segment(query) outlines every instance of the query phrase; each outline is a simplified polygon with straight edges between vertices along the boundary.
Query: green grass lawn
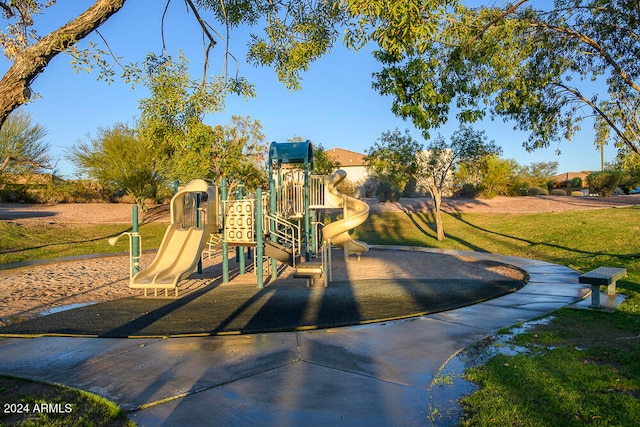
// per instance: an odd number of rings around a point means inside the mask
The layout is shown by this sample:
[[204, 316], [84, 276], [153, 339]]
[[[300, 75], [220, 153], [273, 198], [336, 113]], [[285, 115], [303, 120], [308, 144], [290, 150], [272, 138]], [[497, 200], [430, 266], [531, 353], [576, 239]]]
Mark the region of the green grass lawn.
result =
[[[128, 237], [124, 236], [113, 247], [108, 244], [107, 239], [132, 229], [122, 224], [89, 224], [85, 225], [67, 224], [20, 223], [0, 221], [0, 264], [33, 260], [45, 260], [71, 256], [129, 251]], [[158, 248], [167, 225], [163, 223], [150, 223], [139, 226], [143, 250]]]
[[[565, 265], [582, 272], [601, 266], [627, 267], [629, 277], [618, 282], [618, 289], [628, 297], [615, 313], [562, 309], [554, 313], [551, 323], [538, 326], [512, 339], [530, 350], [530, 354], [496, 357], [484, 365], [467, 371], [468, 378], [481, 384], [481, 389], [463, 400], [467, 415], [463, 425], [569, 426], [574, 425], [640, 425], [640, 270], [639, 207], [555, 213], [523, 214], [445, 214], [443, 219], [447, 240], [437, 241], [431, 214], [375, 213], [354, 232], [354, 237], [372, 244], [410, 245], [489, 252], [537, 259]], [[127, 230], [122, 225], [78, 226], [43, 226], [0, 223], [0, 263], [91, 253], [128, 250], [126, 239], [122, 239], [115, 249], [106, 244], [106, 238]], [[141, 227], [144, 249], [157, 249], [167, 224], [149, 224]]]
[[444, 215], [445, 241], [437, 242], [431, 214], [379, 213], [374, 215], [354, 233], [358, 239], [377, 244], [404, 244], [453, 249], [481, 251], [538, 259], [568, 266], [582, 272], [601, 266], [626, 267], [629, 277], [618, 282], [618, 288], [627, 298], [615, 313], [562, 309], [554, 313], [551, 323], [537, 326], [513, 339], [518, 345], [529, 349], [530, 353], [513, 356], [499, 355], [480, 367], [471, 369], [466, 374], [467, 378], [481, 384], [481, 389], [463, 400], [467, 416], [462, 425], [475, 426], [581, 426], [586, 424], [613, 426], [640, 425], [640, 270], [639, 207], [557, 213], [521, 214], [466, 214]]

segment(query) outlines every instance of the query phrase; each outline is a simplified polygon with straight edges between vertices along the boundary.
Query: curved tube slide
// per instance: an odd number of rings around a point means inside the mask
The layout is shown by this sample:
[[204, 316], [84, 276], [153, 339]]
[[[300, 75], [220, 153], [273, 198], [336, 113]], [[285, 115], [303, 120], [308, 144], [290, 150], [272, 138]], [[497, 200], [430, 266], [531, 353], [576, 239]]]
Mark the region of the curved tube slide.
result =
[[369, 246], [364, 242], [353, 239], [349, 233], [349, 231], [360, 225], [368, 218], [370, 207], [364, 202], [355, 198], [347, 196], [341, 193], [335, 188], [347, 175], [344, 170], [339, 170], [334, 173], [329, 182], [325, 193], [326, 203], [333, 208], [342, 208], [344, 212], [343, 218], [327, 225], [322, 230], [323, 240], [328, 241], [337, 246], [344, 248], [348, 251], [348, 255], [355, 254], [359, 257], [363, 253], [369, 251]]

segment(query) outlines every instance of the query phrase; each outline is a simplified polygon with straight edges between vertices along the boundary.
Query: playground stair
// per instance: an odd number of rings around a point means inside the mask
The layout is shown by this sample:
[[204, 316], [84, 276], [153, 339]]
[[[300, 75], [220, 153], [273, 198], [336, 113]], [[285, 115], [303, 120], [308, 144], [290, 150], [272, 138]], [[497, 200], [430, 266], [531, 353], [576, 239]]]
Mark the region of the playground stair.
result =
[[313, 262], [295, 263], [294, 257], [292, 249], [270, 240], [265, 241], [265, 255], [287, 264], [297, 268], [292, 278], [303, 278], [307, 280], [307, 286], [312, 285], [314, 281], [323, 277], [324, 275], [324, 270], [321, 262]]
[[[315, 280], [320, 279], [324, 274], [323, 266], [322, 263], [314, 262], [306, 262], [301, 264], [297, 267], [296, 271], [293, 275], [294, 278], [302, 278], [306, 279], [307, 283], [307, 287], [311, 286]], [[324, 284], [326, 288], [327, 284], [325, 279]]]

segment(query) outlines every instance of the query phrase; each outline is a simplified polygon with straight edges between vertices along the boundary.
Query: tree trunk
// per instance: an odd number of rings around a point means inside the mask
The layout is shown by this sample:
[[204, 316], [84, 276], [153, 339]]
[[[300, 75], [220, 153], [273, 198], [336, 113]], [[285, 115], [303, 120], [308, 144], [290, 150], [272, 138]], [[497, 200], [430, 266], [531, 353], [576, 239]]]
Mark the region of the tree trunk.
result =
[[31, 95], [30, 86], [39, 73], [41, 73], [56, 55], [85, 37], [95, 30], [103, 23], [122, 8], [126, 0], [97, 0], [91, 7], [75, 19], [44, 37], [36, 43], [26, 49], [14, 60], [13, 64], [0, 81], [0, 128], [1, 128], [9, 114], [18, 107], [28, 101]]
[[435, 217], [437, 236], [438, 241], [443, 241], [446, 237], [444, 232], [443, 225], [441, 215], [441, 202], [442, 194], [440, 190], [432, 192], [432, 196], [434, 200], [435, 206]]

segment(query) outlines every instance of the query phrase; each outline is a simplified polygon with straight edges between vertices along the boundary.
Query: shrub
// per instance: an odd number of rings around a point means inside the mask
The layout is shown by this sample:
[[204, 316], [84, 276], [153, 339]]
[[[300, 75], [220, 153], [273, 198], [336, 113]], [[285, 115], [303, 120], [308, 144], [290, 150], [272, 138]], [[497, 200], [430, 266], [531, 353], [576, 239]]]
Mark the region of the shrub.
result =
[[374, 176], [369, 176], [366, 181], [361, 184], [360, 189], [360, 193], [361, 197], [370, 198], [375, 197], [380, 180]]
[[581, 191], [572, 191], [570, 195], [574, 197], [580, 197], [584, 196], [584, 193]]
[[384, 181], [380, 181], [376, 191], [376, 196], [380, 202], [394, 202], [399, 200], [401, 196], [401, 191], [395, 186], [391, 183], [383, 180]]
[[550, 194], [556, 196], [566, 196], [567, 194], [567, 192], [565, 190], [561, 189], [553, 189]]
[[479, 195], [479, 191], [476, 185], [470, 184], [464, 184], [458, 189], [454, 192], [453, 197], [456, 198], [475, 198]]
[[547, 189], [546, 188], [538, 187], [532, 187], [528, 189], [528, 195], [531, 196], [535, 196], [548, 195], [549, 193]]
[[610, 196], [615, 191], [618, 186], [622, 176], [621, 172], [612, 170], [604, 170], [606, 171], [597, 172], [590, 174], [587, 178], [589, 186], [589, 190], [591, 194], [597, 194], [604, 197]]
[[572, 187], [579, 187], [579, 188], [583, 187], [583, 181], [581, 177], [574, 177], [570, 182], [569, 186], [570, 185]]
[[358, 191], [358, 185], [354, 182], [348, 179], [344, 179], [343, 181], [338, 184], [337, 189], [339, 191], [343, 194], [344, 194], [351, 197], [355, 197], [357, 195]]

